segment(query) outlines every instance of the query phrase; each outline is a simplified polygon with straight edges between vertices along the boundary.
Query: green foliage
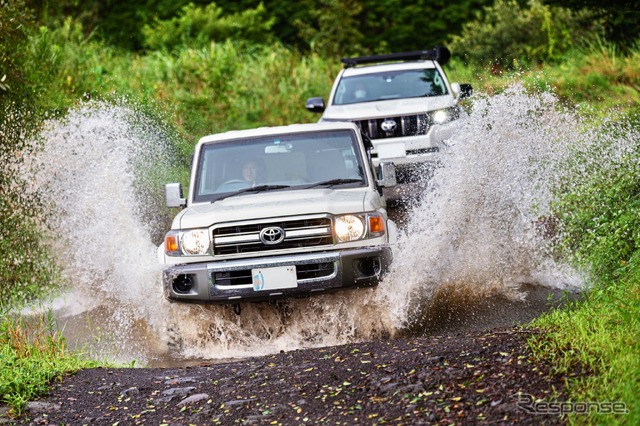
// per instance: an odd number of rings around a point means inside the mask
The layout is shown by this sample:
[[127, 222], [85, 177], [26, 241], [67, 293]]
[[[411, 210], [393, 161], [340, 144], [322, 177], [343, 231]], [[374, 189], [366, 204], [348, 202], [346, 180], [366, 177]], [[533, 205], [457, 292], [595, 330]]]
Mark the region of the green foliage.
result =
[[[593, 424], [635, 424], [640, 422], [640, 406], [636, 403], [640, 370], [640, 299], [640, 157], [636, 147], [640, 137], [637, 124], [599, 119], [593, 129], [588, 130], [590, 137], [598, 141], [594, 146], [576, 147], [576, 152], [567, 168], [570, 173], [553, 206], [559, 221], [560, 248], [566, 260], [587, 273], [590, 286], [584, 300], [567, 309], [556, 311], [537, 319], [534, 324], [549, 331], [531, 341], [534, 351], [540, 356], [552, 361], [561, 374], [577, 367], [590, 373], [573, 378], [569, 386], [571, 401], [624, 402], [630, 413], [622, 415], [590, 413], [587, 422]], [[628, 140], [637, 142], [629, 145], [619, 142]]]
[[638, 24], [638, 20], [640, 13], [640, 3], [636, 0], [611, 0], [604, 2], [601, 0], [542, 0], [544, 4], [555, 5], [570, 8], [575, 11], [587, 8], [596, 13], [599, 19], [603, 19], [606, 30], [606, 38], [611, 42], [624, 47], [629, 47], [637, 40], [640, 35], [640, 27]]
[[[162, 108], [181, 131], [185, 141], [192, 143], [204, 134], [233, 129], [286, 123], [311, 121], [318, 118], [304, 110], [304, 103], [307, 97], [327, 93], [338, 70], [338, 64], [315, 55], [304, 56], [279, 44], [249, 46], [229, 40], [218, 43], [209, 43], [199, 48], [183, 47], [174, 52], [156, 51], [141, 55], [118, 51], [93, 40], [74, 41], [72, 36], [80, 27], [78, 23], [67, 20], [64, 26], [53, 30], [43, 30], [32, 37], [33, 52], [48, 69], [45, 76], [37, 68], [31, 72], [48, 85], [40, 90], [46, 91], [46, 109], [63, 110], [86, 98], [110, 100], [119, 97], [125, 97], [153, 108]], [[187, 145], [181, 152], [189, 152], [192, 145]]]
[[275, 20], [267, 16], [266, 10], [263, 4], [258, 5], [256, 9], [249, 9], [236, 14], [224, 15], [223, 9], [213, 3], [200, 8], [191, 3], [182, 8], [177, 16], [168, 20], [155, 19], [152, 25], [144, 25], [142, 32], [144, 39], [144, 44], [148, 49], [157, 50], [167, 49], [172, 50], [180, 46], [197, 48], [206, 46], [210, 41], [224, 41], [229, 39], [251, 43], [268, 43], [274, 38], [271, 29]]
[[42, 210], [41, 204], [24, 189], [25, 183], [21, 168], [29, 148], [29, 139], [37, 131], [40, 113], [36, 110], [35, 99], [29, 95], [30, 83], [24, 64], [30, 60], [26, 37], [34, 26], [32, 13], [21, 0], [7, 2], [0, 1], [0, 94], [0, 302], [14, 306], [48, 293], [56, 286], [57, 270], [42, 239], [39, 220]]
[[329, 57], [347, 56], [362, 50], [363, 35], [358, 29], [358, 16], [362, 11], [363, 7], [359, 0], [321, 0], [319, 9], [310, 11], [311, 22], [316, 22], [315, 28], [311, 23], [299, 19], [294, 21], [294, 25], [299, 28], [299, 35], [308, 44], [310, 51]]
[[32, 200], [25, 199], [11, 190], [17, 190], [17, 185], [10, 185], [11, 191], [3, 183], [0, 195], [0, 301], [9, 306], [16, 306], [35, 299], [47, 296], [53, 292], [60, 283], [58, 269], [50, 254], [48, 246], [44, 243], [43, 232], [38, 220], [37, 204]]
[[30, 321], [13, 319], [4, 311], [0, 307], [0, 401], [9, 405], [14, 415], [19, 415], [27, 402], [46, 393], [51, 382], [55, 380], [60, 380], [64, 374], [71, 373], [83, 368], [96, 367], [98, 363], [83, 359], [80, 353], [73, 353], [67, 348], [65, 339], [59, 333], [51, 316], [42, 315]]
[[449, 45], [454, 55], [462, 56], [469, 62], [493, 67], [494, 71], [500, 71], [505, 68], [510, 69], [528, 68], [536, 64], [548, 62], [557, 63], [568, 50], [587, 40], [593, 40], [602, 34], [602, 23], [594, 19], [594, 14], [587, 11], [575, 12], [558, 7], [552, 8], [542, 5], [539, 0], [530, 0], [526, 8], [521, 7], [516, 0], [497, 0], [493, 6], [484, 9], [484, 16], [480, 19], [465, 24], [461, 35], [452, 37]]
[[[612, 164], [601, 165], [598, 161], [592, 161], [594, 153], [589, 151], [583, 154], [586, 158], [578, 158], [576, 166], [591, 178], [575, 182], [554, 206], [562, 224], [564, 243], [567, 253], [582, 267], [589, 268], [599, 282], [609, 283], [617, 281], [621, 276], [626, 274], [627, 265], [640, 248], [640, 155], [636, 152], [625, 153]], [[623, 131], [616, 125], [604, 126], [606, 132], [617, 134]], [[601, 152], [617, 148], [608, 146], [606, 142], [596, 148]], [[640, 136], [636, 132], [635, 138], [640, 141]], [[635, 134], [630, 129], [627, 134]], [[602, 137], [603, 142], [608, 139]]]
[[384, 53], [395, 51], [405, 51], [429, 49], [437, 45], [444, 45], [451, 35], [460, 33], [464, 24], [474, 19], [477, 13], [482, 7], [491, 5], [494, 0], [459, 0], [454, 2], [445, 0], [363, 0], [364, 9], [360, 16], [359, 29], [364, 36], [363, 44], [366, 50]]
[[13, 92], [16, 93], [21, 85], [20, 64], [24, 55], [23, 48], [29, 28], [34, 22], [33, 12], [27, 7], [24, 0], [0, 0], [0, 39], [0, 102], [4, 98], [9, 95], [13, 87]]

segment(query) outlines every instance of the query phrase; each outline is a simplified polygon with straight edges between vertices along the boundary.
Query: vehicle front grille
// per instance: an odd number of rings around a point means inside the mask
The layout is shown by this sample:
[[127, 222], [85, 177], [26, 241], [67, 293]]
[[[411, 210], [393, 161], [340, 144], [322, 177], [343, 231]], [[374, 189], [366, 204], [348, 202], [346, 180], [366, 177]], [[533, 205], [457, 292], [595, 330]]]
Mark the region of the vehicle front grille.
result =
[[[297, 280], [313, 279], [329, 277], [335, 273], [336, 268], [334, 262], [324, 262], [322, 263], [317, 263], [297, 265], [296, 264]], [[240, 270], [217, 272], [213, 272], [212, 279], [216, 286], [222, 286], [251, 285], [252, 283], [251, 269], [244, 270]]]
[[417, 115], [382, 118], [354, 121], [371, 140], [379, 139], [403, 137], [412, 136], [423, 135], [427, 133], [429, 129], [429, 122], [427, 114], [419, 114]]
[[[330, 217], [317, 217], [309, 218], [277, 221], [261, 223], [243, 224], [214, 228], [212, 232], [215, 255], [226, 255], [261, 252], [304, 247], [306, 248], [333, 244]], [[259, 235], [264, 228], [281, 228], [284, 232], [284, 239], [280, 243], [268, 245], [262, 242]]]
[[322, 263], [309, 264], [301, 265], [297, 265], [297, 279], [307, 279], [320, 278], [330, 276], [334, 273], [335, 269], [335, 264], [332, 262], [326, 262]]
[[252, 285], [251, 269], [243, 270], [220, 272], [213, 272], [213, 281], [215, 285], [222, 286], [245, 285]]

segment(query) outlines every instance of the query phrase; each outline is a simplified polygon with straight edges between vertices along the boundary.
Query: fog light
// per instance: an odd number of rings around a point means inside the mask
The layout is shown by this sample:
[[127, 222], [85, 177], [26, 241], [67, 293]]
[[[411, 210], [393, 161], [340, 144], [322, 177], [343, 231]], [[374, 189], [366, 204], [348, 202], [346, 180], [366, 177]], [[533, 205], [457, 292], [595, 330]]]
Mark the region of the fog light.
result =
[[189, 293], [193, 287], [193, 281], [189, 276], [185, 274], [186, 275], [181, 275], [174, 279], [173, 284], [173, 288], [176, 293], [183, 294]]
[[368, 258], [362, 259], [357, 263], [358, 271], [362, 277], [369, 277], [378, 276], [381, 271], [381, 264], [379, 258], [375, 257], [376, 258]]

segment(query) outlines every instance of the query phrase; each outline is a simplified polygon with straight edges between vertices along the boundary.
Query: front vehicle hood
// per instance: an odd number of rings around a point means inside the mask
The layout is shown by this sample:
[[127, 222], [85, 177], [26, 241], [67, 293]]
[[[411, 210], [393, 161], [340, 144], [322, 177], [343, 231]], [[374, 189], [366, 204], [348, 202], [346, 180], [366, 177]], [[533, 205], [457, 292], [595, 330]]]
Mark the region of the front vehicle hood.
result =
[[455, 106], [455, 99], [449, 95], [442, 96], [398, 99], [370, 102], [359, 103], [339, 106], [331, 105], [326, 109], [322, 117], [323, 120], [359, 120], [373, 118], [382, 118], [407, 115], [413, 115]]
[[369, 188], [361, 188], [336, 190], [328, 188], [281, 191], [273, 191], [254, 194], [244, 194], [233, 196], [211, 203], [194, 205], [185, 209], [176, 216], [173, 223], [172, 229], [185, 229], [207, 227], [217, 223], [268, 218], [278, 218], [295, 215], [320, 214], [324, 213], [337, 214], [349, 213], [375, 210], [380, 207], [371, 195], [374, 191]]

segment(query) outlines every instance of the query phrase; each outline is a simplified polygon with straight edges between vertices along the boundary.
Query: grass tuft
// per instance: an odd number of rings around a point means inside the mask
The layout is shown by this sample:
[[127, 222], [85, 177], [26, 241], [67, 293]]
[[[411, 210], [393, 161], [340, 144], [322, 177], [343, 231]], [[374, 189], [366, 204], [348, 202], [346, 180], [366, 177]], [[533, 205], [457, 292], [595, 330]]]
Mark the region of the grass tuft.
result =
[[45, 394], [48, 390], [51, 381], [61, 380], [64, 375], [72, 373], [84, 368], [96, 367], [99, 363], [84, 358], [80, 352], [73, 352], [67, 347], [65, 338], [60, 334], [51, 315], [43, 314], [29, 321], [23, 318], [15, 318], [3, 312], [0, 322], [0, 401], [9, 405], [11, 415], [16, 416], [21, 414], [27, 402]]

